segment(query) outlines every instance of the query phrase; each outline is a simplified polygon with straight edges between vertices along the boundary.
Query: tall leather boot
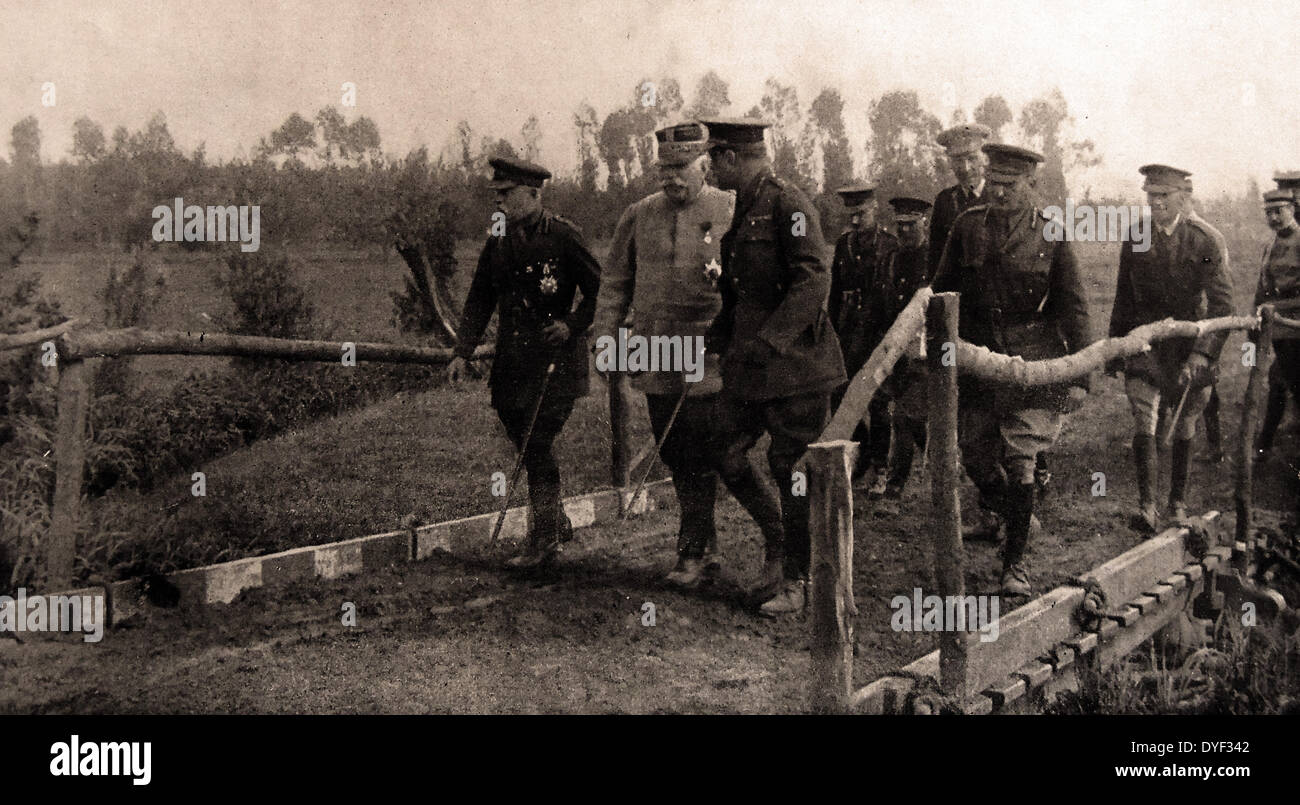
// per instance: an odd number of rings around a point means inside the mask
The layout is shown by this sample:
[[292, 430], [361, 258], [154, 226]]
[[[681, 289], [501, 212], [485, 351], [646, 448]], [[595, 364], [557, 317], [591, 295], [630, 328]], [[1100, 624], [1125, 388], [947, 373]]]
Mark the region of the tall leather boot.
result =
[[1221, 463], [1224, 459], [1220, 410], [1220, 399], [1217, 392], [1217, 388], [1214, 388], [1210, 400], [1203, 413], [1203, 417], [1206, 433], [1208, 452], [1205, 459], [1211, 463]]
[[1023, 564], [1023, 558], [1029, 542], [1031, 520], [1033, 512], [1036, 487], [1034, 483], [1009, 485], [1006, 494], [1006, 540], [1003, 556], [1003, 569], [1001, 579], [1001, 596], [1028, 596], [1032, 593], [1027, 573]]
[[977, 509], [974, 521], [963, 521], [962, 538], [964, 542], [996, 542], [1005, 522], [1005, 513], [1007, 502], [1007, 484], [1004, 477], [999, 477], [996, 483], [986, 483], [980, 486]]
[[1191, 440], [1177, 439], [1173, 442], [1169, 505], [1169, 514], [1171, 518], [1181, 521], [1187, 517], [1187, 511], [1185, 501], [1186, 488], [1190, 472], [1191, 446]]
[[1158, 520], [1154, 500], [1154, 493], [1157, 476], [1157, 451], [1154, 436], [1145, 434], [1134, 435], [1132, 444], [1135, 464], [1139, 497], [1138, 509], [1131, 519], [1131, 526], [1142, 533], [1153, 534], [1157, 531]]
[[769, 488], [763, 485], [753, 467], [746, 460], [743, 472], [722, 475], [725, 486], [756, 523], [764, 537], [765, 551], [765, 563], [760, 579], [751, 591], [751, 595], [761, 600], [778, 592], [783, 580], [784, 532], [779, 499]]

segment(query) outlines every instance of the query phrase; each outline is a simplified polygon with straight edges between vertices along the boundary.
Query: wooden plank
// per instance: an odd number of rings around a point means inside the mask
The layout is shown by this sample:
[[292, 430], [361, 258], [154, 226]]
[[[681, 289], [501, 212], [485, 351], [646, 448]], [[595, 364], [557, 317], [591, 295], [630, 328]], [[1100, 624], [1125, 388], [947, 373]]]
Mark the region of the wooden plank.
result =
[[1013, 675], [1025, 681], [1029, 688], [1037, 688], [1046, 682], [1053, 674], [1052, 666], [1035, 659], [1028, 662], [1015, 671]]
[[1023, 696], [1028, 690], [1026, 680], [1020, 677], [1007, 677], [982, 691], [983, 695], [991, 698], [995, 708], [999, 709]]
[[1204, 567], [1198, 563], [1187, 566], [1180, 570], [1174, 573], [1184, 578], [1189, 584], [1193, 584], [1201, 579], [1204, 574]]
[[970, 684], [982, 690], [1019, 669], [1027, 659], [1042, 655], [1061, 642], [1078, 635], [1080, 629], [1074, 615], [1084, 598], [1084, 591], [1076, 586], [1059, 587], [999, 618], [997, 639], [989, 642], [981, 642], [978, 635], [968, 635], [967, 642]]
[[1081, 584], [1085, 578], [1095, 579], [1101, 586], [1108, 605], [1117, 607], [1127, 603], [1152, 585], [1185, 566], [1184, 537], [1181, 529], [1170, 529], [1157, 536], [1145, 541], [1131, 549], [1099, 566], [1085, 576], [1076, 580]]
[[1162, 603], [1148, 597], [1149, 604], [1143, 611], [1143, 615], [1131, 626], [1119, 629], [1113, 638], [1102, 643], [1097, 651], [1098, 662], [1104, 665], [1120, 662], [1132, 651], [1182, 614], [1186, 606], [1184, 597], [1171, 596]]
[[1174, 590], [1172, 586], [1165, 584], [1162, 582], [1152, 586], [1144, 591], [1144, 595], [1155, 599], [1162, 602], [1174, 594]]
[[1050, 656], [1054, 668], [1059, 671], [1073, 664], [1076, 655], [1074, 649], [1062, 644], [1060, 644], [1052, 649]]
[[1098, 636], [1094, 633], [1085, 633], [1069, 639], [1061, 641], [1065, 646], [1070, 648], [1075, 652], [1076, 658], [1081, 657], [1096, 649], [1098, 642]]
[[1122, 626], [1129, 626], [1136, 622], [1141, 616], [1141, 611], [1134, 607], [1130, 606], [1126, 606], [1121, 609], [1113, 610], [1106, 613], [1106, 617], [1114, 620]]
[[914, 677], [931, 677], [937, 680], [939, 675], [940, 661], [939, 651], [934, 651], [908, 664], [901, 670], [908, 676], [884, 676], [855, 691], [850, 698], [850, 709], [854, 712], [865, 714], [899, 714], [905, 697], [915, 686]]
[[63, 360], [57, 394], [58, 410], [54, 451], [56, 470], [54, 499], [46, 553], [47, 570], [51, 585], [57, 589], [72, 583], [77, 530], [85, 463], [85, 430], [91, 392], [89, 367], [82, 360]]
[[[929, 387], [929, 450], [931, 457], [932, 516], [930, 526], [933, 550], [934, 574], [940, 598], [945, 601], [960, 599], [965, 596], [959, 493], [961, 477], [957, 437], [957, 367], [955, 361], [943, 360], [951, 351], [944, 346], [958, 341], [958, 294], [942, 293], [931, 297], [926, 317], [927, 370]], [[955, 631], [943, 631], [938, 636], [941, 664], [941, 688], [948, 695], [966, 698], [984, 687], [970, 683], [966, 633]]]
[[852, 472], [857, 452], [857, 444], [846, 439], [833, 442], [811, 444], [806, 454], [809, 477], [811, 552], [811, 586], [810, 617], [812, 622], [810, 700], [813, 712], [843, 712], [847, 710], [852, 692], [854, 622], [856, 615], [852, 582], [853, 560], [853, 503]]

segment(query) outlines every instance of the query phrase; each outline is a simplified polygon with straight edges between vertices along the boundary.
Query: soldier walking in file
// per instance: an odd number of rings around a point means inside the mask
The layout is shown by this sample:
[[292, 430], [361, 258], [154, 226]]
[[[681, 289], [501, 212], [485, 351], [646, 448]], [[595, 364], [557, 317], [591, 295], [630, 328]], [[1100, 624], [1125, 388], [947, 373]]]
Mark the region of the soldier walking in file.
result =
[[764, 142], [765, 123], [745, 119], [702, 121], [708, 126], [714, 178], [720, 188], [736, 191], [735, 215], [723, 242], [722, 280], [723, 309], [711, 331], [710, 343], [722, 346], [723, 391], [717, 408], [714, 446], [722, 477], [730, 488], [756, 481], [746, 453], [766, 431], [771, 438], [767, 461], [779, 491], [784, 540], [774, 543], [769, 532], [763, 575], [754, 592], [764, 614], [773, 616], [800, 611], [806, 605], [810, 547], [808, 497], [795, 492], [794, 466], [811, 442], [817, 439], [830, 418], [830, 393], [847, 380], [838, 342], [826, 309], [831, 279], [816, 209], [799, 189], [774, 176]]
[[[593, 334], [597, 345], [617, 340], [627, 318], [633, 313], [629, 336], [678, 338], [688, 350], [704, 335], [723, 306], [716, 282], [721, 273], [721, 241], [733, 218], [734, 196], [704, 182], [709, 170], [708, 131], [702, 123], [686, 123], [657, 130], [660, 191], [630, 205], [618, 222], [598, 298]], [[706, 446], [711, 435], [713, 413], [722, 382], [717, 354], [705, 353], [694, 357], [703, 361], [702, 375], [690, 379], [681, 366], [635, 374], [632, 385], [646, 393], [652, 427], [663, 461], [670, 470], [680, 510], [676, 565], [664, 578], [671, 584], [688, 589], [698, 586], [717, 566], [714, 512], [717, 478]], [[779, 514], [774, 497], [756, 488], [748, 490], [747, 503], [759, 502], [780, 537]]]
[[[1280, 189], [1265, 193], [1264, 200], [1267, 220], [1276, 237], [1266, 250], [1254, 301], [1256, 310], [1264, 304], [1275, 304], [1284, 315], [1293, 318], [1300, 309], [1300, 227], [1296, 219], [1296, 201], [1290, 190]], [[1293, 402], [1300, 406], [1300, 338], [1292, 330], [1278, 328], [1274, 335], [1275, 359], [1269, 374], [1270, 390], [1264, 420], [1255, 446], [1257, 462], [1266, 460], [1272, 449], [1276, 433], [1285, 412], [1288, 391]]]
[[[850, 378], [862, 368], [893, 320], [884, 320], [883, 299], [878, 287], [884, 269], [897, 247], [897, 238], [878, 224], [874, 189], [871, 185], [859, 184], [837, 189], [849, 218], [849, 228], [837, 239], [831, 270], [831, 288], [828, 306], [831, 321], [837, 333], [847, 374]], [[854, 471], [854, 479], [869, 478], [869, 498], [878, 499], [884, 494], [890, 445], [889, 400], [883, 389], [873, 397], [868, 410], [869, 426], [859, 421], [852, 438], [861, 444]], [[833, 408], [839, 404], [846, 389], [841, 388], [832, 395]]]
[[[903, 356], [896, 365], [888, 382], [893, 408], [891, 413], [892, 447], [884, 496], [877, 509], [876, 514], [893, 515], [899, 512], [899, 504], [917, 451], [924, 453], [926, 447], [928, 394], [926, 373], [923, 361]], [[919, 288], [929, 284], [926, 216], [932, 206], [926, 200], [909, 197], [890, 198], [899, 245], [884, 273], [883, 313], [887, 321], [894, 321]]]
[[[524, 551], [507, 562], [513, 568], [532, 568], [552, 560], [561, 542], [572, 538], [572, 526], [562, 506], [560, 473], [551, 446], [571, 413], [576, 399], [588, 391], [588, 355], [586, 334], [594, 317], [601, 269], [574, 225], [542, 207], [541, 188], [550, 173], [540, 166], [514, 158], [490, 159], [495, 174], [489, 186], [497, 192], [497, 209], [505, 215], [504, 233], [490, 235], [481, 253], [464, 306], [455, 353], [447, 371], [450, 382], [459, 383], [494, 311], [498, 314], [496, 350], [489, 383], [492, 404], [516, 449], [523, 452], [523, 465], [527, 470], [532, 522]], [[582, 301], [575, 308], [574, 301], [580, 291]]]
[[[1030, 361], [1057, 358], [1086, 347], [1092, 341], [1087, 304], [1076, 262], [1068, 240], [1049, 240], [1046, 229], [1047, 218], [1037, 206], [1033, 191], [1034, 173], [1044, 157], [1026, 149], [1000, 144], [986, 144], [982, 149], [988, 157], [988, 203], [970, 207], [956, 219], [932, 286], [936, 292], [960, 291], [960, 336], [967, 342]], [[1062, 414], [1076, 410], [1087, 396], [1089, 377], [1047, 387], [1021, 388], [963, 375], [959, 380], [959, 440], [966, 471], [980, 490], [983, 505], [1002, 514], [1006, 527], [1000, 594], [1007, 596], [1029, 596], [1031, 588], [1023, 560], [1029, 540], [1034, 509], [1036, 455], [1052, 446], [1059, 434]]]
[[[1232, 315], [1232, 287], [1219, 234], [1200, 218], [1184, 213], [1188, 171], [1155, 164], [1140, 167], [1152, 217], [1150, 249], [1136, 251], [1133, 237], [1122, 243], [1114, 304], [1109, 327], [1110, 337], [1124, 336], [1137, 326], [1169, 318], [1185, 321]], [[1190, 444], [1208, 398], [1220, 353], [1228, 333], [1224, 331], [1193, 338], [1167, 339], [1153, 344], [1150, 352], [1124, 359], [1125, 388], [1134, 420], [1133, 451], [1138, 480], [1139, 506], [1131, 522], [1141, 532], [1156, 533], [1158, 522], [1155, 500], [1158, 461], [1156, 435], [1162, 404], [1179, 415], [1166, 425], [1173, 430], [1168, 516], [1177, 521], [1186, 517], [1186, 489], [1190, 472]], [[1107, 370], [1116, 373], [1121, 364], [1112, 361]]]

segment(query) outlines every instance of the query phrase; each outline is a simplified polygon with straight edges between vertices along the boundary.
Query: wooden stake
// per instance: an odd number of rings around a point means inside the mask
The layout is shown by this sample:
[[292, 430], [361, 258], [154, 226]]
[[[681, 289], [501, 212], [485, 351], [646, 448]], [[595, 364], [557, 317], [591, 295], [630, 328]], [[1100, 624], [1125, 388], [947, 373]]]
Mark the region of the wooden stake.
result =
[[856, 442], [840, 440], [810, 444], [806, 457], [809, 476], [811, 552], [811, 580], [810, 617], [812, 622], [810, 706], [814, 712], [845, 712], [852, 689], [853, 667], [853, 635], [856, 612], [853, 590], [853, 510], [852, 471], [858, 448]]
[[[937, 294], [930, 300], [926, 320], [929, 391], [929, 450], [933, 451], [931, 468], [934, 575], [938, 588], [937, 594], [947, 600], [947, 596], [964, 597], [963, 549], [961, 539], [961, 520], [958, 487], [961, 475], [958, 465], [958, 420], [957, 355], [959, 295], [954, 293]], [[968, 675], [966, 633], [945, 630], [939, 634], [940, 658], [940, 684], [946, 694], [964, 698], [972, 692], [967, 690]]]
[[1269, 383], [1268, 374], [1275, 358], [1272, 337], [1274, 326], [1275, 311], [1272, 305], [1264, 305], [1260, 312], [1261, 322], [1255, 357], [1255, 364], [1251, 370], [1244, 398], [1240, 434], [1238, 442], [1239, 457], [1234, 495], [1236, 514], [1235, 541], [1247, 544], [1248, 555], [1252, 552], [1252, 528], [1253, 470], [1255, 445], [1261, 410], [1265, 405]]
[[90, 400], [89, 367], [81, 360], [64, 361], [60, 374], [57, 395], [58, 412], [54, 451], [56, 466], [56, 479], [53, 509], [46, 553], [47, 573], [51, 586], [55, 589], [70, 587], [73, 577], [78, 516], [84, 470], [86, 418]]

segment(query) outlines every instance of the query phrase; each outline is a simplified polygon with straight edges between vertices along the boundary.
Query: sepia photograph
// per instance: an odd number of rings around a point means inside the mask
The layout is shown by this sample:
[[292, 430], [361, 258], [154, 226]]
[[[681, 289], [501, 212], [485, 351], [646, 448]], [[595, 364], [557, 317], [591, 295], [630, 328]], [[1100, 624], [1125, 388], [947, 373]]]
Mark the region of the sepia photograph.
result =
[[[2, 2], [0, 57], [0, 715], [44, 727], [52, 716], [179, 716], [198, 733], [212, 715], [951, 715], [953, 725], [1014, 713], [1116, 732], [1094, 776], [1251, 777], [1253, 757], [1230, 720], [1192, 740], [1151, 728], [1129, 736], [1112, 716], [1232, 717], [1300, 714], [1300, 242], [1299, 9], [1265, 1], [1035, 4], [867, 0], [378, 0]], [[150, 746], [100, 721], [40, 746], [37, 778], [116, 776], [150, 786]]]

